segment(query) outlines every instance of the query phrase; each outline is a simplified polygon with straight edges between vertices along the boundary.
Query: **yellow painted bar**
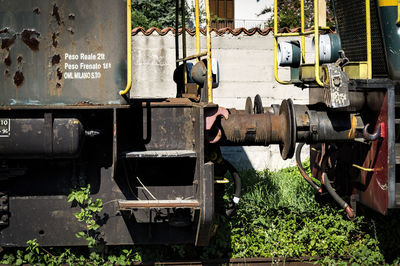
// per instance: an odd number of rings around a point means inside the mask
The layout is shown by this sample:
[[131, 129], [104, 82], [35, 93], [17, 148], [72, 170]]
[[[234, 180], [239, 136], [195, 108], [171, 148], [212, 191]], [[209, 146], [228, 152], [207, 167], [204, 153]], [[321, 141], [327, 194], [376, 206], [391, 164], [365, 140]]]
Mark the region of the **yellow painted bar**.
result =
[[365, 0], [366, 16], [366, 25], [367, 45], [367, 55], [368, 79], [372, 79], [372, 57], [371, 38], [371, 25], [370, 6], [370, 0]]
[[[185, 11], [185, 0], [181, 0], [181, 16], [182, 34], [182, 47], [183, 57], [184, 59], [187, 55], [186, 38], [186, 24]], [[186, 94], [187, 92], [187, 65], [186, 61], [183, 61], [184, 77], [184, 90]]]
[[[279, 79], [278, 72], [277, 52], [278, 42], [278, 14], [277, 10], [278, 8], [277, 1], [279, 0], [274, 0], [274, 73], [275, 79], [278, 83], [283, 84], [290, 84], [290, 83], [286, 81], [282, 81]], [[292, 35], [295, 36], [299, 36], [297, 35]]]
[[304, 4], [304, 0], [301, 0], [301, 35], [302, 33], [301, 40], [301, 47], [302, 59], [302, 63], [305, 63], [305, 38], [304, 33], [305, 29], [305, 19]]
[[131, 43], [131, 38], [132, 40], [131, 31], [132, 31], [131, 27], [131, 14], [132, 10], [131, 5], [131, 0], [127, 0], [127, 15], [126, 13], [127, 19], [127, 28], [126, 32], [127, 42], [127, 82], [125, 90], [119, 92], [121, 96], [122, 95], [126, 95], [130, 90], [132, 86], [132, 55], [131, 48], [132, 50]]
[[[314, 33], [314, 30], [310, 30], [312, 31], [306, 31], [303, 33], [299, 32], [283, 33], [277, 33], [276, 36], [278, 37], [282, 37], [299, 36], [305, 36], [310, 35]], [[324, 29], [322, 28], [321, 28], [319, 29]]]
[[378, 6], [382, 7], [383, 6], [397, 6], [398, 4], [398, 0], [378, 0]]
[[400, 0], [398, 0], [398, 6], [397, 4], [398, 8], [398, 17], [396, 23], [399, 27], [400, 25]]
[[[315, 60], [315, 77], [316, 81], [320, 86], [324, 86], [320, 79], [320, 75], [319, 58], [319, 16], [317, 15], [319, 10], [319, 0], [314, 0], [314, 32], [315, 48], [314, 52]], [[368, 1], [370, 0], [365, 0]]]
[[[197, 54], [200, 54], [201, 50], [200, 44], [201, 46], [200, 39], [200, 23], [199, 6], [199, 0], [195, 0], [195, 20], [196, 38], [196, 50]], [[201, 59], [197, 58], [197, 62], [198, 61]]]
[[180, 62], [187, 61], [197, 58], [198, 60], [199, 58], [207, 55], [207, 52], [204, 52], [197, 54], [185, 57], [186, 58], [181, 58], [176, 60], [176, 62]]
[[211, 21], [210, 8], [209, 4], [209, 0], [204, 0], [205, 4], [206, 20], [206, 30], [207, 34], [206, 38], [207, 44], [207, 68], [208, 98], [208, 102], [211, 103], [213, 102], [212, 80], [212, 65], [211, 44], [211, 26], [210, 28]]

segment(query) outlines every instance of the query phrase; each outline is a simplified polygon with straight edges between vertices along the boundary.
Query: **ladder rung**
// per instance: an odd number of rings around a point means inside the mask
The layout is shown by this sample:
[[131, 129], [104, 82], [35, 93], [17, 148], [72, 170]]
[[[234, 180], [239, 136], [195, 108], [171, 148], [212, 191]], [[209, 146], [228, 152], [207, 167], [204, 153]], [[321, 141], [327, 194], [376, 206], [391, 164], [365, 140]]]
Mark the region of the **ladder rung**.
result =
[[185, 57], [186, 58], [181, 58], [176, 60], [176, 62], [188, 61], [189, 60], [197, 58], [204, 56], [208, 55], [207, 54], [207, 52], [204, 52], [197, 54]]
[[196, 156], [196, 152], [191, 150], [154, 150], [150, 151], [139, 151], [127, 152], [122, 154], [122, 157], [127, 158], [179, 158], [188, 157], [195, 158]]
[[119, 200], [118, 203], [119, 203], [119, 207], [121, 210], [125, 210], [141, 208], [198, 208], [200, 207], [200, 203], [196, 200]]

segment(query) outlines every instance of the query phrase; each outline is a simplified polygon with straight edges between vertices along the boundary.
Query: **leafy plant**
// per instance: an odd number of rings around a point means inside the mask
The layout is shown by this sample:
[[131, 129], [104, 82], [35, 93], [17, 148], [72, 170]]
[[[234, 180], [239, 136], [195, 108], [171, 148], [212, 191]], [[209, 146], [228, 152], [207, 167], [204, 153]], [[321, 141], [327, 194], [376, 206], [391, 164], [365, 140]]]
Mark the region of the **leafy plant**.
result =
[[[175, 26], [175, 0], [161, 0], [157, 1], [147, 0], [132, 0], [132, 27], [142, 27], [146, 29], [153, 27], [162, 28]], [[186, 16], [189, 20], [190, 9], [186, 4], [185, 8]]]
[[90, 248], [94, 247], [96, 243], [97, 238], [96, 233], [100, 226], [97, 222], [99, 218], [99, 214], [103, 208], [103, 204], [101, 199], [96, 199], [94, 202], [90, 195], [90, 183], [87, 187], [83, 187], [77, 190], [73, 190], [68, 196], [67, 199], [68, 202], [76, 202], [81, 209], [79, 212], [74, 214], [79, 222], [84, 222], [87, 230], [76, 233], [76, 237], [85, 239], [89, 247]]
[[[278, 0], [278, 27], [281, 28], [287, 27], [290, 28], [296, 28], [300, 27], [301, 23], [301, 18], [300, 1], [296, 0]], [[305, 16], [305, 27], [310, 28], [313, 26], [314, 12], [313, 0], [305, 0], [304, 6]], [[327, 1], [327, 26], [332, 27], [336, 24], [335, 23], [333, 13], [333, 9], [331, 1]], [[268, 13], [273, 12], [273, 8], [266, 7], [258, 14], [259, 16]], [[266, 24], [271, 28], [274, 24], [274, 16], [267, 20]]]

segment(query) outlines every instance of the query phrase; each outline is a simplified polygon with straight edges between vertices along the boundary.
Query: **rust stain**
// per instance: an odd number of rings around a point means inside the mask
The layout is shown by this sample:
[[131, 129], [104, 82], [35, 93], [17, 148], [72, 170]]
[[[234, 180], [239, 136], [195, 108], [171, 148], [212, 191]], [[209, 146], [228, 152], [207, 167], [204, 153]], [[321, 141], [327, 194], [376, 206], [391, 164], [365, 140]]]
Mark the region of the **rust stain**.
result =
[[12, 62], [11, 57], [9, 52], [7, 56], [4, 60], [4, 62], [6, 66], [11, 66]]
[[40, 33], [34, 30], [31, 30], [25, 29], [21, 34], [22, 41], [31, 49], [36, 51], [37, 50], [39, 49], [39, 45], [40, 43], [38, 39], [37, 39], [40, 35]]
[[21, 86], [24, 80], [24, 76], [22, 72], [18, 71], [17, 71], [14, 76], [14, 83], [17, 87]]
[[57, 5], [55, 3], [53, 6], [52, 16], [54, 16], [56, 20], [58, 25], [61, 25], [62, 21], [61, 20], [60, 14], [59, 14]]
[[52, 34], [52, 44], [54, 48], [57, 48], [58, 44], [57, 37], [60, 35], [58, 34], [60, 33], [56, 32]]
[[92, 106], [101, 105], [99, 104], [94, 104], [88, 101], [81, 101], [79, 102], [75, 105], [80, 106]]
[[305, 114], [301, 114], [301, 117], [302, 121], [301, 121], [303, 126], [307, 126], [308, 122], [308, 116]]
[[57, 54], [53, 56], [52, 59], [52, 64], [53, 66], [60, 63], [60, 60], [61, 58], [59, 54]]
[[40, 10], [39, 7], [37, 7], [33, 9], [33, 13], [34, 13], [38, 15], [40, 14]]
[[11, 47], [14, 43], [16, 39], [16, 35], [15, 35], [10, 38], [6, 38], [2, 39], [1, 48], [3, 49], [7, 49]]
[[[57, 76], [59, 80], [61, 80], [63, 76], [63, 73], [60, 68], [57, 68]], [[59, 84], [58, 82], [57, 84]]]

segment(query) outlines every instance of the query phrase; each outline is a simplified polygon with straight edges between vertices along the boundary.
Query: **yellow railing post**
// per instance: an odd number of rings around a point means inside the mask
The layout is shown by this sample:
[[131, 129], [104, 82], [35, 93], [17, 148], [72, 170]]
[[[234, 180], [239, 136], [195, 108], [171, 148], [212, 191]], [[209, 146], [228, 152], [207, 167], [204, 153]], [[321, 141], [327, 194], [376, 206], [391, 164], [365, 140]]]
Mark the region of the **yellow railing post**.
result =
[[301, 47], [302, 59], [302, 63], [305, 63], [305, 34], [304, 36], [305, 28], [305, 23], [304, 0], [301, 0], [301, 35], [302, 33], [301, 40]]
[[126, 15], [127, 19], [127, 28], [126, 32], [127, 44], [127, 82], [125, 90], [119, 92], [121, 96], [122, 95], [126, 95], [130, 90], [132, 85], [132, 55], [131, 48], [132, 50], [131, 44], [131, 40], [132, 36], [131, 31], [132, 31], [131, 26], [132, 28], [131, 21], [131, 15], [132, 9], [131, 4], [131, 0], [127, 0], [127, 11]]
[[208, 94], [208, 101], [209, 103], [213, 102], [212, 80], [212, 65], [211, 44], [211, 26], [210, 28], [211, 21], [210, 8], [209, 4], [209, 0], [205, 0], [206, 23], [206, 27], [207, 37], [206, 35], [207, 43], [207, 74]]
[[278, 67], [277, 56], [278, 38], [278, 11], [277, 13], [278, 6], [277, 1], [279, 0], [274, 0], [274, 75], [277, 82], [283, 84], [289, 84], [289, 82], [283, 81], [280, 80], [278, 76]]
[[[185, 0], [181, 0], [181, 16], [182, 34], [182, 50], [183, 58], [185, 58], [187, 54], [186, 39], [186, 27], [185, 8]], [[187, 62], [185, 61], [183, 61], [184, 77], [184, 90], [186, 94], [187, 92]]]
[[319, 8], [319, 0], [314, 0], [314, 33], [315, 47], [314, 54], [315, 52], [314, 58], [315, 56], [315, 77], [316, 81], [320, 86], [324, 86], [320, 79], [319, 53], [319, 18], [318, 14]]
[[[199, 0], [195, 0], [195, 20], [196, 38], [196, 50], [197, 54], [200, 54], [201, 50], [200, 43], [200, 23], [199, 6]], [[198, 59], [197, 57], [197, 61], [200, 61], [199, 57]]]
[[366, 24], [367, 50], [367, 78], [370, 79], [372, 78], [372, 58], [371, 39], [371, 26], [370, 7], [370, 0], [365, 0], [366, 16]]

